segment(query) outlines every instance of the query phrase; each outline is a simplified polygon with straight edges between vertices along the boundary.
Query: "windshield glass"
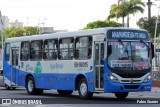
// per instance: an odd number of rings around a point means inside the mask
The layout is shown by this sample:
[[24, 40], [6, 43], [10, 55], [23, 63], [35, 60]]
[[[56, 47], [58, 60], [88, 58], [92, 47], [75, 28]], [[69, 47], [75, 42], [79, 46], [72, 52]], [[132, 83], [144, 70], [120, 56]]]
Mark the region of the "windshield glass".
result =
[[149, 62], [151, 62], [149, 56], [150, 56], [148, 52], [149, 48], [148, 50], [149, 45], [148, 43], [140, 42], [120, 42], [122, 41], [118, 42], [112, 41], [113, 42], [108, 42], [108, 63], [109, 67], [114, 68], [112, 69], [123, 70], [145, 70], [150, 68], [151, 67], [151, 63]]

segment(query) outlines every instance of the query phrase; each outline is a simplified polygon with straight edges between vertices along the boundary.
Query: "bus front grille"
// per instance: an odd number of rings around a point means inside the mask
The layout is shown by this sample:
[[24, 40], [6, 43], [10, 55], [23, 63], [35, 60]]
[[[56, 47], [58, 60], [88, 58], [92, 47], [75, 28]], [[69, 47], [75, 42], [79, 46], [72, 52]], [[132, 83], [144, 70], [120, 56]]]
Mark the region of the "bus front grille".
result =
[[139, 78], [145, 75], [147, 73], [134, 74], [126, 74], [116, 73], [123, 78]]
[[124, 85], [124, 88], [127, 89], [138, 89], [139, 87], [139, 85]]
[[120, 80], [124, 83], [140, 83], [142, 81], [140, 80]]

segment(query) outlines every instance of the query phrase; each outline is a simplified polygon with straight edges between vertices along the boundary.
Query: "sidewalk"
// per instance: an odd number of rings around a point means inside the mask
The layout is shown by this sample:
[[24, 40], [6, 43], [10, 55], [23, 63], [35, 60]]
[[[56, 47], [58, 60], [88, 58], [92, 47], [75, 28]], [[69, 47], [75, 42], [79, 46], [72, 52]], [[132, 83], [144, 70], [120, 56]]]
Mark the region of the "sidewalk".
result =
[[152, 87], [151, 93], [152, 92], [159, 94], [160, 94], [160, 87]]

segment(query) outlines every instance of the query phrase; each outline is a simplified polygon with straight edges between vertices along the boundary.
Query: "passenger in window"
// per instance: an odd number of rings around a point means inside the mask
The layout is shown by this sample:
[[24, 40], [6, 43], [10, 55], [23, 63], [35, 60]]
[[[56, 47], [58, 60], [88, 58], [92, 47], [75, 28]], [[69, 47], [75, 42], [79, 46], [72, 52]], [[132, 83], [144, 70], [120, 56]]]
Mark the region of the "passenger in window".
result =
[[119, 57], [120, 59], [120, 54], [119, 50], [118, 50], [115, 48], [111, 46], [108, 46], [108, 63], [111, 67], [112, 66], [111, 63], [112, 61], [116, 60], [120, 60]]
[[47, 59], [47, 56], [45, 52], [43, 55], [43, 59]]
[[53, 52], [53, 56], [52, 54], [53, 59], [57, 59], [57, 53], [55, 52]]

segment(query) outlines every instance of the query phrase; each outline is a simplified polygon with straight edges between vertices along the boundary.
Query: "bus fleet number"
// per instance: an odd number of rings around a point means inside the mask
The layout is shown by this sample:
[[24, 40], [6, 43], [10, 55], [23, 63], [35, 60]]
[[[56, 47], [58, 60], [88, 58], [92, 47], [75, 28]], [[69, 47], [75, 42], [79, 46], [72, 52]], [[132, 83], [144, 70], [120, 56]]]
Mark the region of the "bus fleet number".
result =
[[88, 67], [88, 62], [75, 62], [74, 65], [75, 69], [77, 67]]

